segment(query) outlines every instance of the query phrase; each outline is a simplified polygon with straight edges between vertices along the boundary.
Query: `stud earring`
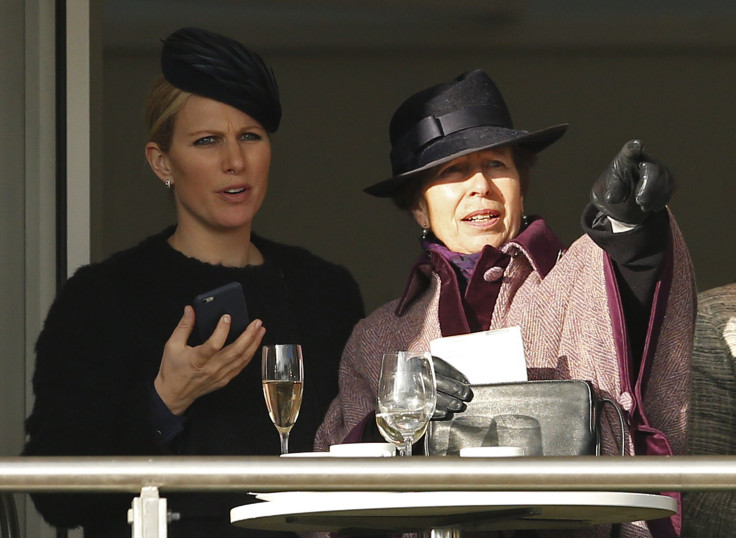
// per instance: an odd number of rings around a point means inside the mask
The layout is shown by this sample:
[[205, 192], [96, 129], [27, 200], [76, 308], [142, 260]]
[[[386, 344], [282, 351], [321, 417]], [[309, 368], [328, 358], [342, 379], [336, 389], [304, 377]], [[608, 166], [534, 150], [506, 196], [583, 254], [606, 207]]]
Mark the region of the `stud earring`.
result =
[[172, 179], [166, 179], [165, 184], [165, 185], [167, 189], [171, 189], [172, 187], [173, 182]]

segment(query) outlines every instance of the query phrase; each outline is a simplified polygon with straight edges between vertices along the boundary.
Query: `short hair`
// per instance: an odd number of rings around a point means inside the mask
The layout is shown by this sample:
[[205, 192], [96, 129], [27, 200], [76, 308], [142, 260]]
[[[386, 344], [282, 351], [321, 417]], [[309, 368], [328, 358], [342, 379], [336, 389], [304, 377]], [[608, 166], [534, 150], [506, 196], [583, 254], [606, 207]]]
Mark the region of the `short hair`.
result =
[[169, 83], [164, 77], [160, 76], [154, 82], [148, 96], [145, 108], [145, 122], [148, 132], [148, 140], [157, 144], [162, 152], [168, 152], [171, 146], [176, 116], [192, 94], [176, 87]]
[[[410, 211], [417, 208], [424, 188], [427, 182], [434, 177], [437, 167], [433, 167], [426, 170], [421, 171], [405, 182], [404, 186], [397, 191], [392, 197], [394, 204], [400, 209]], [[511, 145], [513, 161], [519, 173], [521, 194], [525, 196], [528, 189], [531, 171], [537, 159], [537, 154], [528, 149], [523, 146]]]

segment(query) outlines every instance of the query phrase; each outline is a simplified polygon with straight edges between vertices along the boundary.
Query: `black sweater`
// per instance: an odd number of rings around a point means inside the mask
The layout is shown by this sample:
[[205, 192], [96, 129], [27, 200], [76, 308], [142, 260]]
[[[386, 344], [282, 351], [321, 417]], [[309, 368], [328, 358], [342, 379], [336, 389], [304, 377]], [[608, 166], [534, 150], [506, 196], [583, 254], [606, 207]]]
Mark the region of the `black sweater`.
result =
[[[225, 387], [197, 399], [185, 413], [184, 431], [168, 446], [163, 445], [157, 435], [152, 416], [152, 385], [159, 368], [164, 345], [181, 317], [184, 308], [198, 294], [235, 280], [242, 284], [251, 319], [262, 319], [266, 331], [262, 344], [302, 343], [305, 363], [305, 390], [299, 418], [290, 435], [290, 451], [312, 451], [314, 434], [337, 391], [337, 372], [342, 349], [355, 323], [365, 314], [357, 283], [345, 269], [325, 261], [300, 248], [285, 246], [253, 236], [253, 241], [265, 257], [264, 265], [241, 268], [214, 266], [184, 256], [166, 243], [173, 227], [103, 261], [79, 269], [65, 285], [50, 310], [37, 343], [36, 369], [33, 379], [35, 406], [26, 423], [28, 438], [24, 455], [275, 455], [279, 453], [278, 434], [267, 413], [260, 382], [260, 348], [249, 365]], [[38, 509], [49, 523], [62, 527], [85, 526], [85, 536], [131, 536], [126, 517], [133, 496], [118, 494], [48, 494], [32, 496]], [[224, 493], [202, 494], [165, 494], [170, 510], [181, 513], [182, 521], [169, 524], [170, 537], [265, 536], [231, 526], [229, 522], [229, 508], [251, 501], [249, 496]]]

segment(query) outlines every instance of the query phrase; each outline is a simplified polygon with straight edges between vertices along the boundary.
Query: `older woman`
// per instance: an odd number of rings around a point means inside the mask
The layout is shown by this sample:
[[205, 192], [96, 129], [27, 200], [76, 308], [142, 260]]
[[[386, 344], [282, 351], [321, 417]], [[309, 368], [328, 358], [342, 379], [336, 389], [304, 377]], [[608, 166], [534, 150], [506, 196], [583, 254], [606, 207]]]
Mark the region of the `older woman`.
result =
[[[431, 340], [441, 337], [517, 325], [521, 327], [529, 379], [589, 379], [599, 394], [616, 400], [627, 413], [630, 429], [624, 450], [630, 454], [682, 454], [685, 450], [690, 351], [694, 313], [694, 279], [687, 251], [672, 217], [665, 206], [672, 192], [672, 179], [667, 169], [643, 152], [639, 141], [630, 141], [593, 185], [592, 204], [583, 212], [584, 235], [566, 250], [541, 218], [523, 214], [529, 171], [536, 154], [565, 134], [564, 124], [535, 132], [514, 129], [507, 106], [495, 84], [484, 72], [476, 70], [412, 95], [396, 111], [390, 124], [392, 177], [365, 189], [371, 195], [393, 198], [400, 208], [408, 209], [425, 232], [424, 251], [411, 273], [404, 296], [382, 307], [357, 325], [343, 353], [340, 372], [340, 391], [317, 435], [316, 448], [369, 434], [382, 352], [400, 349], [427, 350]], [[440, 360], [438, 364], [439, 417], [462, 410], [471, 393], [462, 375]], [[613, 415], [604, 419], [605, 452], [617, 453], [615, 437]], [[646, 525], [627, 525], [626, 535], [649, 535]], [[680, 520], [659, 522], [665, 534], [674, 532]]]
[[[253, 233], [253, 222], [266, 194], [271, 156], [271, 134], [277, 130], [282, 115], [274, 73], [259, 56], [234, 40], [201, 29], [185, 28], [172, 33], [164, 42], [161, 59], [163, 76], [150, 93], [146, 113], [149, 130], [146, 157], [157, 177], [174, 195], [177, 224], [102, 262], [81, 268], [70, 278], [53, 304], [37, 344], [37, 362], [34, 376], [35, 406], [27, 422], [26, 455], [279, 455], [279, 437], [268, 415], [262, 392], [260, 366], [252, 361], [262, 344], [301, 343], [305, 358], [305, 385], [301, 413], [289, 439], [293, 450], [310, 450], [317, 428], [337, 390], [337, 370], [342, 349], [363, 308], [357, 284], [345, 269], [327, 262], [300, 248], [274, 243]], [[33, 498], [41, 514], [53, 525], [67, 527], [83, 526], [85, 538], [131, 536], [126, 516], [132, 495], [38, 495]], [[181, 516], [169, 525], [169, 537], [270, 536], [233, 527], [229, 520], [229, 508], [249, 501], [245, 494], [167, 494], [168, 508]], [[200, 339], [192, 303], [195, 296], [231, 282], [241, 283], [252, 322], [232, 343], [226, 343], [233, 320], [223, 315], [211, 336]]]

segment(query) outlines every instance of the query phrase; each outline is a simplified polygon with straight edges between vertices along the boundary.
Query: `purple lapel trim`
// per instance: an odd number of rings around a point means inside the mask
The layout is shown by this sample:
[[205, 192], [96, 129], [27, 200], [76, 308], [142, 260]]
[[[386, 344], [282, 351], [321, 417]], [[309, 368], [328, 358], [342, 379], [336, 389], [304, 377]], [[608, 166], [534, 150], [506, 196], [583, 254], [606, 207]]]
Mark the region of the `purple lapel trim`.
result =
[[[672, 455], [672, 449], [666, 436], [660, 431], [650, 426], [643, 405], [643, 400], [665, 314], [667, 299], [671, 288], [673, 273], [673, 261], [672, 242], [668, 241], [664, 264], [655, 288], [647, 335], [640, 367], [635, 383], [633, 374], [630, 370], [633, 363], [627, 335], [625, 320], [613, 265], [609, 257], [604, 256], [604, 269], [607, 293], [609, 298], [609, 309], [613, 325], [614, 337], [620, 370], [622, 389], [633, 396], [633, 406], [629, 412], [635, 455]], [[660, 538], [680, 536], [681, 522], [681, 492], [664, 492], [663, 493], [676, 499], [678, 503], [678, 512], [671, 517], [658, 520], [647, 521], [647, 525], [654, 536]]]
[[465, 316], [456, 273], [450, 262], [443, 257], [439, 252], [433, 250], [422, 254], [413, 267], [404, 293], [397, 306], [395, 312], [397, 316], [403, 315], [413, 299], [427, 287], [433, 270], [440, 276], [440, 282], [439, 316], [441, 335], [446, 336], [469, 333], [470, 329]]
[[[489, 330], [491, 318], [503, 280], [503, 273], [509, 265], [510, 257], [506, 254], [495, 248], [489, 246], [483, 249], [482, 254], [468, 282], [465, 298], [467, 305], [466, 313], [473, 331]], [[492, 268], [496, 268], [500, 276], [496, 279], [486, 278], [486, 273]]]
[[420, 293], [429, 286], [432, 270], [431, 263], [427, 253], [423, 253], [415, 262], [411, 270], [408, 282], [396, 308], [395, 312], [397, 316], [402, 316], [410, 302]]
[[[631, 350], [629, 345], [622, 303], [618, 288], [617, 281], [612, 261], [609, 256], [604, 255], [604, 271], [606, 291], [610, 316], [611, 316], [613, 333], [620, 373], [620, 381], [623, 391], [633, 394], [633, 379], [630, 372], [631, 358]], [[631, 412], [638, 407], [641, 400], [639, 397], [634, 397], [634, 407]]]
[[648, 520], [646, 523], [651, 533], [654, 538], [676, 538], [680, 537], [681, 527], [681, 494], [678, 492], [663, 492], [664, 495], [667, 495], [676, 499], [678, 503], [678, 509], [677, 513], [669, 517], [655, 520]]
[[643, 367], [638, 381], [642, 395], [646, 392], [647, 383], [650, 378], [650, 373], [655, 352], [657, 348], [659, 337], [664, 320], [669, 294], [672, 284], [674, 267], [673, 258], [673, 248], [671, 240], [669, 238], [662, 267], [654, 292], [647, 337], [645, 342], [642, 363]]
[[438, 252], [431, 251], [432, 266], [439, 275], [441, 283], [440, 289], [439, 308], [439, 315], [440, 327], [442, 336], [448, 336], [471, 333], [470, 328], [466, 318], [461, 296], [457, 275], [451, 263]]
[[621, 378], [620, 379], [623, 390], [633, 395], [633, 406], [629, 413], [631, 422], [636, 454], [661, 455], [671, 455], [672, 451], [665, 435], [650, 426], [643, 405], [643, 400], [649, 378], [659, 336], [664, 318], [669, 289], [671, 288], [673, 268], [672, 257], [672, 244], [668, 243], [663, 269], [655, 288], [647, 336], [639, 372], [631, 372], [632, 358], [627, 335], [624, 315], [612, 262], [607, 255], [604, 259], [604, 268], [609, 304], [609, 309], [613, 324], [614, 335]]
[[365, 418], [363, 419], [357, 424], [351, 430], [345, 437], [342, 441], [342, 443], [357, 443], [363, 441], [364, 432], [367, 425], [369, 421], [375, 421], [375, 413], [376, 412], [372, 411], [367, 414]]

